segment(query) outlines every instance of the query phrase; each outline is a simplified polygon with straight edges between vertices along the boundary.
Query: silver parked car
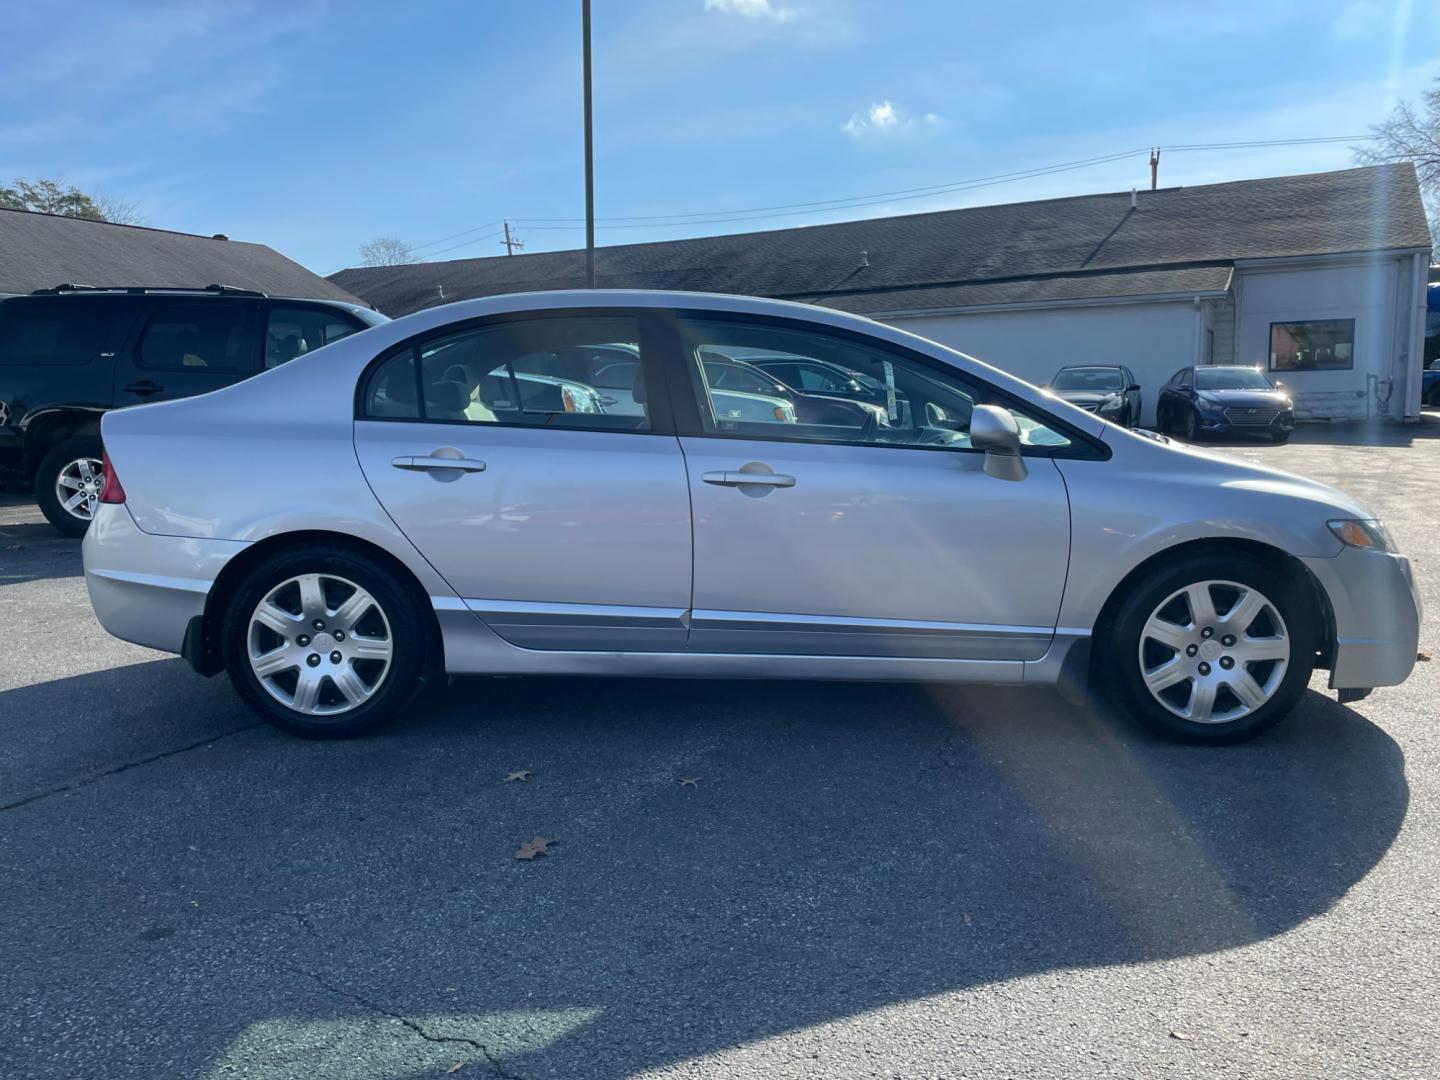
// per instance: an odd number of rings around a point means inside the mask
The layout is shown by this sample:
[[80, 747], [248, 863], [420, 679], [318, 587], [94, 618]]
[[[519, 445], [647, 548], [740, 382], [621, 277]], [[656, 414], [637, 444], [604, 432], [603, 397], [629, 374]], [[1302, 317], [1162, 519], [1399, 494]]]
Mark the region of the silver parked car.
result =
[[[105, 489], [84, 549], [87, 586], [100, 622], [120, 638], [184, 655], [202, 675], [227, 671], [238, 693], [262, 716], [298, 735], [330, 737], [364, 733], [398, 712], [424, 682], [446, 673], [899, 679], [1054, 685], [1074, 694], [1099, 678], [1129, 712], [1166, 735], [1195, 742], [1229, 742], [1264, 729], [1287, 714], [1319, 666], [1345, 701], [1406, 679], [1415, 659], [1421, 606], [1407, 561], [1366, 506], [1321, 484], [1125, 430], [960, 353], [867, 319], [798, 304], [707, 295], [602, 291], [501, 296], [435, 308], [386, 324], [208, 396], [112, 412], [104, 418]], [[881, 406], [825, 425], [716, 407], [699, 361], [708, 350], [803, 357], [874, 380]], [[578, 411], [560, 394], [512, 394], [501, 408], [474, 409], [455, 357], [483, 355], [488, 378], [524, 382], [540, 359], [618, 343], [640, 360], [628, 411]]]

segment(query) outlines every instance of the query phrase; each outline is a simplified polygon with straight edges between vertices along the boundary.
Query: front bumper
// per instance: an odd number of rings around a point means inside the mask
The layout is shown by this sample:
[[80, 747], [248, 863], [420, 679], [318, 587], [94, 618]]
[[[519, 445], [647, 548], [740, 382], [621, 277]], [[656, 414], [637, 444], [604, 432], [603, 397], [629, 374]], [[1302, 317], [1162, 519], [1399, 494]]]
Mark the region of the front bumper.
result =
[[93, 609], [102, 626], [112, 635], [141, 646], [180, 654], [189, 620], [203, 613], [209, 589], [225, 564], [248, 545], [244, 542], [153, 535], [140, 530], [124, 504], [101, 504], [82, 543], [85, 578]]
[[1201, 429], [1211, 433], [1222, 433], [1268, 435], [1293, 432], [1295, 426], [1294, 412], [1281, 412], [1268, 423], [1248, 423], [1238, 422], [1229, 417], [1223, 412], [1203, 412], [1199, 413]]
[[1346, 547], [1334, 558], [1306, 558], [1302, 560], [1320, 583], [1328, 597], [1335, 621], [1336, 647], [1329, 686], [1334, 689], [1362, 689], [1400, 684], [1408, 677], [1416, 661], [1423, 606], [1408, 560], [1403, 556]]

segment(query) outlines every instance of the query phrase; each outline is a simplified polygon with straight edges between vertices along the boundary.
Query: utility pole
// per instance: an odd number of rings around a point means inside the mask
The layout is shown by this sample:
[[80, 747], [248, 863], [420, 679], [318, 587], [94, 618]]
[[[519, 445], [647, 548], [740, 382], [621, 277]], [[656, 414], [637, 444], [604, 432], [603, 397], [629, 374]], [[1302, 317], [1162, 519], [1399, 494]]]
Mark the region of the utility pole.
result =
[[591, 0], [582, 0], [582, 33], [585, 191], [586, 215], [586, 288], [595, 289], [593, 140], [592, 125], [591, 52]]
[[504, 231], [504, 239], [502, 242], [507, 249], [507, 255], [513, 255], [516, 248], [523, 248], [523, 241], [511, 237], [509, 222], [507, 221], [503, 223]]
[[1150, 159], [1151, 181], [1151, 191], [1156, 190], [1158, 182], [1158, 171], [1161, 149], [1155, 146], [1151, 151]]

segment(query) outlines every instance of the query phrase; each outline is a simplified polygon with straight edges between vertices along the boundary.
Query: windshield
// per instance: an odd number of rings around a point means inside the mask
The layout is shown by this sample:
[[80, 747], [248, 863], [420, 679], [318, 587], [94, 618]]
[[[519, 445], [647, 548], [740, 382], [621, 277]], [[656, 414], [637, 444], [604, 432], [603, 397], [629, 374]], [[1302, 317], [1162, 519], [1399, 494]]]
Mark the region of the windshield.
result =
[[1124, 389], [1124, 383], [1120, 370], [1113, 368], [1065, 368], [1058, 373], [1052, 384], [1053, 388], [1060, 391], [1117, 392]]
[[1257, 368], [1217, 368], [1213, 369], [1197, 368], [1195, 372], [1195, 385], [1198, 390], [1207, 391], [1248, 389], [1253, 390], [1269, 390], [1274, 388], [1267, 376]]

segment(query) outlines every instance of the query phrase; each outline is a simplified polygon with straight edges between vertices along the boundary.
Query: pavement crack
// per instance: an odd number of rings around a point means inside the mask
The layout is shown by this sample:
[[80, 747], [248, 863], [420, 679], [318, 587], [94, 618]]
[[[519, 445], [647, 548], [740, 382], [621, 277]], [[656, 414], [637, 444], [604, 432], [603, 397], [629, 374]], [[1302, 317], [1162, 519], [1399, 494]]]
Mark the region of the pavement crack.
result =
[[427, 1042], [467, 1046], [479, 1052], [487, 1066], [503, 1080], [525, 1080], [520, 1075], [507, 1070], [482, 1042], [463, 1036], [443, 1036], [430, 1033], [418, 1022], [402, 1014], [386, 1008], [359, 994], [334, 984], [314, 972], [287, 966], [286, 970], [309, 979], [328, 992], [347, 999], [370, 1011], [395, 1020]]
[[263, 726], [262, 722], [257, 721], [186, 745], [164, 751], [135, 761], [125, 762], [79, 780], [34, 793], [8, 803], [0, 804], [0, 812], [13, 810], [58, 795], [93, 785], [105, 779], [136, 768], [202, 748], [238, 734]]

